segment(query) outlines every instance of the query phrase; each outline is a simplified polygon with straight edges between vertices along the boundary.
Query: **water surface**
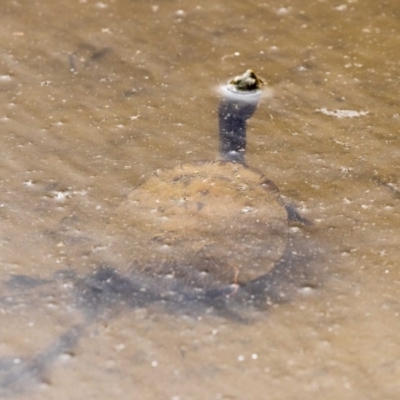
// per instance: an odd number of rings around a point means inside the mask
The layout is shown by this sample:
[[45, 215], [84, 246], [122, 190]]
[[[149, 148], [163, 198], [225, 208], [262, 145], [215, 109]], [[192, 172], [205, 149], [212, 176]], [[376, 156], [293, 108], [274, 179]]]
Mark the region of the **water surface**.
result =
[[[120, 0], [97, 2], [88, 0], [19, 2], [6, 0], [2, 3], [0, 72], [1, 124], [0, 214], [2, 222], [0, 241], [1, 272], [0, 382], [3, 396], [18, 399], [118, 398], [123, 399], [265, 399], [281, 400], [294, 399], [397, 399], [400, 389], [399, 303], [398, 299], [400, 223], [398, 72], [399, 10], [394, 3], [366, 1], [263, 1], [198, 3], [178, 0], [158, 2]], [[272, 89], [249, 124], [248, 162], [278, 184], [283, 195], [297, 205], [302, 215], [313, 221], [313, 227], [292, 226], [294, 268], [290, 276], [272, 278], [271, 298], [262, 309], [240, 305], [241, 318], [209, 305], [168, 305], [129, 297], [130, 286], [123, 279], [110, 289], [109, 301], [96, 297], [83, 306], [84, 294], [80, 291], [104, 261], [123, 276], [128, 270], [123, 254], [111, 252], [107, 221], [126, 195], [150, 172], [197, 159], [214, 159], [217, 148], [216, 115], [218, 84], [250, 67], [260, 74]]]

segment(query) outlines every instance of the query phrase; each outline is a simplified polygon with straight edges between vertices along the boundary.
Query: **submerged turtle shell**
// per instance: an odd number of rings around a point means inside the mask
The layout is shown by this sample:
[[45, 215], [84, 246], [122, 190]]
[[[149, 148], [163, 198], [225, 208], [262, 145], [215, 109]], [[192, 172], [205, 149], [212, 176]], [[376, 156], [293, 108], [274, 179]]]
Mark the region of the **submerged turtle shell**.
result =
[[288, 227], [286, 210], [280, 203], [278, 188], [259, 172], [242, 164], [222, 161], [183, 164], [170, 170], [159, 171], [131, 192], [127, 199], [117, 210], [117, 218], [129, 240], [133, 268], [140, 271], [183, 278], [195, 285], [243, 283], [257, 278], [269, 272], [281, 257], [286, 245]]

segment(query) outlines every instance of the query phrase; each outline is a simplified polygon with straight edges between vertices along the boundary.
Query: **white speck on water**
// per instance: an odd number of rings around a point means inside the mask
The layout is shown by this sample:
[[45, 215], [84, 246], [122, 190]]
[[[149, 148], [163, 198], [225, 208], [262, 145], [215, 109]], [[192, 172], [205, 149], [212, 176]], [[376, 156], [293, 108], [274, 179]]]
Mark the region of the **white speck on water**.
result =
[[300, 294], [307, 295], [311, 294], [314, 290], [315, 289], [309, 286], [304, 286], [298, 289], [298, 290]]
[[245, 360], [245, 357], [243, 355], [239, 355], [241, 356], [238, 356], [238, 361], [241, 362]]
[[58, 305], [53, 302], [48, 302], [46, 306], [50, 309], [58, 309]]
[[186, 16], [186, 12], [184, 10], [180, 9], [176, 11], [175, 14], [175, 15], [179, 17], [183, 17]]
[[152, 367], [157, 367], [158, 366], [158, 362], [156, 361], [152, 361], [151, 364]]
[[334, 8], [338, 11], [346, 11], [347, 9], [347, 5], [343, 4], [341, 5], [340, 5]]
[[348, 68], [354, 67], [359, 68], [363, 67], [363, 64], [359, 63], [348, 63], [343, 67]]
[[69, 197], [69, 192], [54, 191], [53, 194], [54, 199], [58, 201], [62, 201]]
[[65, 362], [64, 363], [69, 361], [72, 357], [71, 358], [71, 354], [67, 353], [63, 353], [59, 355], [59, 360], [60, 358], [61, 362]]
[[100, 9], [104, 9], [108, 8], [108, 5], [105, 3], [101, 2], [97, 2], [95, 5], [96, 8]]
[[276, 10], [276, 14], [280, 16], [283, 16], [288, 14], [290, 10], [290, 8], [284, 7], [280, 7], [280, 8]]
[[319, 112], [325, 115], [332, 116], [340, 119], [341, 118], [353, 118], [358, 117], [365, 116], [370, 112], [366, 111], [346, 110], [329, 110], [325, 108], [319, 108], [321, 109], [316, 109], [316, 112]]
[[119, 352], [125, 349], [126, 345], [125, 347], [125, 344], [121, 344], [123, 343], [119, 344], [115, 346], [115, 350]]
[[69, 283], [63, 283], [62, 286], [63, 289], [70, 290], [74, 288], [74, 286], [72, 282], [67, 282]]
[[346, 167], [340, 167], [340, 171], [343, 173], [347, 173], [352, 171], [352, 168]]
[[258, 359], [258, 354], [254, 353], [251, 355], [252, 360], [253, 359], [254, 360]]

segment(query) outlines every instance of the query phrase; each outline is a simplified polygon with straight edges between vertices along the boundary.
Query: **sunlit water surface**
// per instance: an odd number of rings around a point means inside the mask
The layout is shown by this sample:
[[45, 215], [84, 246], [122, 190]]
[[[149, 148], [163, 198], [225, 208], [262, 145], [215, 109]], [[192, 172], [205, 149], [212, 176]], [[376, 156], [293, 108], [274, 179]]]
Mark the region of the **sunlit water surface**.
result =
[[[195, 2], [174, 0], [161, 2], [118, 0], [40, 1], [31, 2], [3, 0], [1, 13], [0, 96], [1, 149], [0, 242], [1, 281], [0, 370], [1, 398], [30, 399], [246, 399], [295, 400], [398, 399], [400, 394], [400, 309], [399, 296], [400, 214], [398, 72], [399, 68], [400, 12], [394, 1], [229, 1]], [[165, 305], [159, 302], [131, 300], [123, 280], [108, 301], [96, 296], [85, 303], [80, 289], [104, 262], [123, 277], [128, 271], [123, 252], [113, 252], [107, 222], [128, 193], [152, 171], [199, 159], [213, 159], [217, 153], [216, 86], [248, 68], [256, 70], [268, 84], [267, 94], [249, 125], [248, 162], [278, 184], [281, 191], [313, 225], [292, 226], [290, 277], [274, 277], [264, 308], [241, 305], [238, 310], [216, 310], [212, 304]]]

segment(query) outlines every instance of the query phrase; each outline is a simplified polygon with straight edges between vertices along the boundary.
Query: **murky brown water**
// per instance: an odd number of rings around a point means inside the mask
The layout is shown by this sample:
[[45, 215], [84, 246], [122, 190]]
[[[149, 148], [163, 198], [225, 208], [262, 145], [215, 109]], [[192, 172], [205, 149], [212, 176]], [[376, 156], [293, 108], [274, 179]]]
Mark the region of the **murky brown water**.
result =
[[[1, 45], [0, 64], [1, 187], [0, 212], [2, 224], [0, 240], [1, 281], [0, 374], [1, 398], [30, 399], [265, 399], [398, 399], [400, 392], [400, 310], [399, 295], [400, 215], [398, 73], [399, 66], [400, 14], [395, 2], [356, 1], [307, 1], [185, 2], [176, 0], [156, 3], [144, 1], [114, 0], [99, 2], [89, 0], [24, 2], [4, 0], [0, 20]], [[213, 159], [217, 151], [215, 85], [250, 67], [261, 74], [273, 89], [273, 97], [265, 100], [250, 122], [248, 162], [279, 184], [282, 194], [297, 204], [302, 214], [314, 222], [313, 227], [292, 227], [290, 279], [279, 274], [267, 281], [268, 304], [260, 309], [240, 304], [228, 309], [182, 299], [185, 304], [156, 302], [154, 297], [131, 299], [131, 285], [122, 279], [105, 298], [87, 291], [95, 270], [105, 261], [123, 276], [128, 270], [123, 253], [112, 252], [112, 238], [104, 227], [112, 212], [139, 181], [154, 170], [198, 159]]]

